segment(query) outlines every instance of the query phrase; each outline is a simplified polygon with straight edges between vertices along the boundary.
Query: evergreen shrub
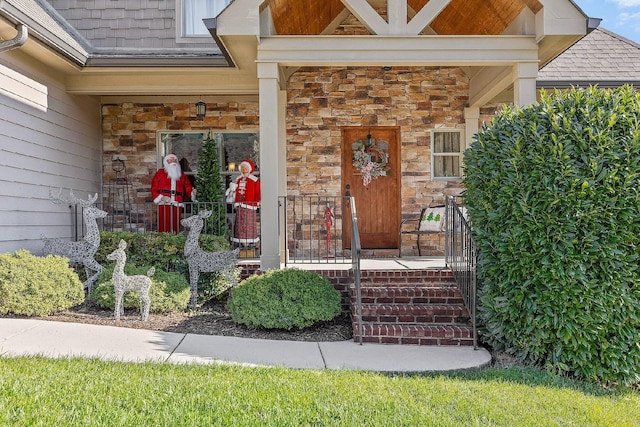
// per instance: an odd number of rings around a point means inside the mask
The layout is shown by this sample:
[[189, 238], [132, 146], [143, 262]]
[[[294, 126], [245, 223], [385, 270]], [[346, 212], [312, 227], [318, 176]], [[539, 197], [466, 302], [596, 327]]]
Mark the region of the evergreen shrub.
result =
[[[156, 275], [159, 270], [170, 272], [176, 272], [182, 274], [188, 283], [189, 278], [188, 267], [184, 254], [184, 246], [186, 238], [184, 233], [175, 234], [171, 233], [149, 232], [144, 233], [122, 232], [113, 232], [101, 231], [101, 244], [95, 256], [96, 260], [102, 265], [106, 267], [112, 263], [105, 257], [118, 247], [120, 239], [127, 241], [127, 265], [156, 266]], [[201, 304], [225, 292], [231, 286], [221, 273], [215, 272], [201, 273], [198, 282], [198, 299]], [[230, 250], [230, 246], [227, 237], [202, 233], [199, 238], [200, 246], [206, 251]], [[144, 270], [141, 274], [145, 274], [147, 270]]]
[[640, 293], [639, 278], [640, 241], [640, 95], [629, 86], [613, 90], [590, 89], [542, 94], [540, 104], [519, 108], [505, 108], [487, 126], [483, 126], [465, 156], [464, 198], [479, 248], [478, 272], [481, 285], [479, 293], [483, 340], [495, 348], [505, 350], [525, 362], [594, 381], [640, 383]]
[[269, 329], [282, 329], [289, 330], [306, 328], [318, 322], [331, 320], [341, 313], [341, 298], [340, 294], [325, 277], [310, 271], [292, 269], [268, 270], [266, 273], [249, 277], [231, 290], [231, 295], [228, 301], [228, 307], [235, 322], [252, 327], [259, 327]]
[[[186, 236], [183, 232], [179, 234], [155, 232], [136, 233], [130, 232], [116, 232], [100, 231], [101, 243], [94, 259], [104, 266], [110, 263], [105, 257], [118, 247], [120, 239], [127, 241], [127, 262], [136, 265], [148, 265], [168, 271], [180, 271], [188, 275], [186, 261], [184, 255], [184, 248]], [[230, 246], [225, 236], [201, 234], [199, 238], [200, 246], [206, 251], [229, 250]]]
[[[149, 294], [151, 300], [150, 313], [161, 313], [181, 311], [186, 310], [190, 297], [190, 288], [189, 284], [183, 275], [179, 273], [156, 270], [152, 278], [152, 285]], [[113, 310], [115, 306], [115, 294], [112, 277], [115, 265], [110, 265], [101, 274], [94, 285], [89, 299], [99, 306]], [[124, 300], [124, 308], [139, 309], [139, 296], [137, 291], [130, 291], [125, 293]], [[125, 275], [146, 275], [150, 267], [136, 267], [128, 263], [125, 266]]]
[[69, 265], [69, 260], [65, 257], [50, 255], [43, 257], [34, 256], [28, 250], [18, 250], [13, 254], [5, 253], [0, 255], [0, 313], [10, 313], [31, 316], [46, 316], [66, 309], [84, 302], [84, 295], [83, 285], [78, 276]]

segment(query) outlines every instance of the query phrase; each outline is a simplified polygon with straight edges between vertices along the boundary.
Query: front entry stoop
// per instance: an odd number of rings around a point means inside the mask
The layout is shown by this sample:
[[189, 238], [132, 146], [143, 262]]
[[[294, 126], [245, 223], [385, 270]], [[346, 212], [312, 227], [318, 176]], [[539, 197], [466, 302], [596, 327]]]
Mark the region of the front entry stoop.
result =
[[[362, 342], [370, 343], [445, 346], [473, 346], [473, 330], [468, 311], [464, 305], [462, 297], [455, 284], [452, 271], [445, 269], [416, 270], [362, 271], [361, 283], [362, 295]], [[354, 341], [359, 342], [358, 319], [356, 305], [355, 286], [351, 285], [350, 290], [354, 337]]]

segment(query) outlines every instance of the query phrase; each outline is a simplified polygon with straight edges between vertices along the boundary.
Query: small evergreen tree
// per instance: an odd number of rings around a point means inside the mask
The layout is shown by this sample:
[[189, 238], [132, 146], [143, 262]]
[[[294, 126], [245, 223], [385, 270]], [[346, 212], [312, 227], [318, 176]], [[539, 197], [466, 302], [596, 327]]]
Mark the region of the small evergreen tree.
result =
[[205, 220], [210, 222], [208, 226], [205, 222], [204, 230], [213, 230], [214, 234], [221, 235], [226, 235], [227, 231], [226, 214], [226, 205], [224, 202], [225, 187], [220, 172], [220, 165], [218, 147], [216, 140], [211, 136], [211, 132], [209, 132], [203, 144], [203, 149], [199, 158], [199, 166], [196, 181], [196, 197], [199, 202], [212, 202], [205, 208], [213, 211], [212, 216]]

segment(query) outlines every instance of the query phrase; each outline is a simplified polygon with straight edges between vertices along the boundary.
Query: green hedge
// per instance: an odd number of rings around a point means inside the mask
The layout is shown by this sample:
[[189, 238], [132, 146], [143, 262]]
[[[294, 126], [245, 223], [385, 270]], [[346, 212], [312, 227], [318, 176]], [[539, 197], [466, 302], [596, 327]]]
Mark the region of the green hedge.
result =
[[479, 248], [480, 314], [483, 325], [483, 341], [517, 356], [523, 361], [591, 380], [632, 383], [640, 383], [640, 288], [639, 284], [640, 236], [640, 95], [627, 86], [616, 90], [574, 90], [543, 95], [539, 104], [520, 109], [504, 108], [488, 126], [483, 127], [464, 157], [466, 190], [464, 196]]
[[[101, 244], [94, 258], [105, 268], [113, 263], [105, 257], [118, 247], [120, 239], [127, 241], [127, 265], [146, 266], [155, 266], [157, 271], [176, 272], [182, 275], [188, 282], [189, 278], [188, 267], [183, 251], [186, 238], [184, 233], [175, 234], [171, 233], [149, 232], [142, 233], [122, 232], [111, 232], [101, 231]], [[231, 286], [221, 274], [217, 272], [211, 273], [201, 273], [198, 282], [198, 299], [201, 304], [222, 294]], [[199, 239], [200, 245], [205, 251], [229, 250], [230, 246], [226, 237], [206, 234], [201, 234]]]
[[322, 321], [330, 320], [341, 314], [341, 295], [326, 278], [314, 272], [294, 269], [269, 270], [263, 274], [250, 277], [231, 290], [231, 296], [228, 302], [228, 307], [234, 321], [253, 327], [260, 327], [268, 329], [283, 329], [290, 330], [296, 328], [301, 329]]
[[[190, 298], [190, 286], [182, 274], [156, 270], [152, 277], [152, 285], [149, 294], [151, 301], [150, 313], [162, 313], [176, 311], [185, 311]], [[115, 309], [115, 294], [112, 277], [115, 266], [111, 265], [102, 272], [94, 285], [92, 293], [88, 298], [101, 307]], [[124, 303], [124, 308], [139, 308], [139, 297], [136, 291], [125, 292]], [[125, 269], [126, 275], [146, 275], [150, 267], [136, 267], [126, 262]]]
[[67, 309], [84, 301], [84, 294], [83, 285], [78, 276], [69, 266], [67, 258], [51, 255], [44, 257], [34, 256], [26, 250], [20, 250], [12, 254], [5, 253], [0, 255], [0, 313], [9, 313], [32, 316], [45, 316]]

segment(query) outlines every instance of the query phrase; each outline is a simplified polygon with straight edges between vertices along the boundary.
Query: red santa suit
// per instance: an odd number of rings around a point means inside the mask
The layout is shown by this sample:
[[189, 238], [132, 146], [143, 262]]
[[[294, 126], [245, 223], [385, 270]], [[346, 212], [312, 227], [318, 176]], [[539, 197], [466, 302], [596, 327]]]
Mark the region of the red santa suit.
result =
[[234, 234], [231, 240], [236, 243], [249, 244], [254, 244], [259, 241], [257, 219], [257, 210], [259, 206], [261, 197], [260, 186], [260, 182], [256, 176], [252, 174], [255, 170], [255, 165], [249, 160], [244, 160], [240, 165], [241, 171], [243, 165], [249, 167], [249, 172], [238, 177], [232, 185], [235, 189], [235, 194], [234, 203], [236, 215], [235, 217]]
[[167, 172], [167, 168], [169, 164], [168, 159], [173, 158], [177, 163], [177, 158], [174, 154], [170, 154], [165, 157], [163, 161], [165, 168], [157, 171], [152, 179], [151, 190], [153, 201], [158, 207], [158, 231], [163, 232], [172, 232], [177, 233], [179, 230], [179, 222], [181, 217], [184, 200], [188, 197], [195, 198], [195, 192], [191, 183], [186, 175], [180, 169], [179, 174], [179, 179], [172, 179]]

